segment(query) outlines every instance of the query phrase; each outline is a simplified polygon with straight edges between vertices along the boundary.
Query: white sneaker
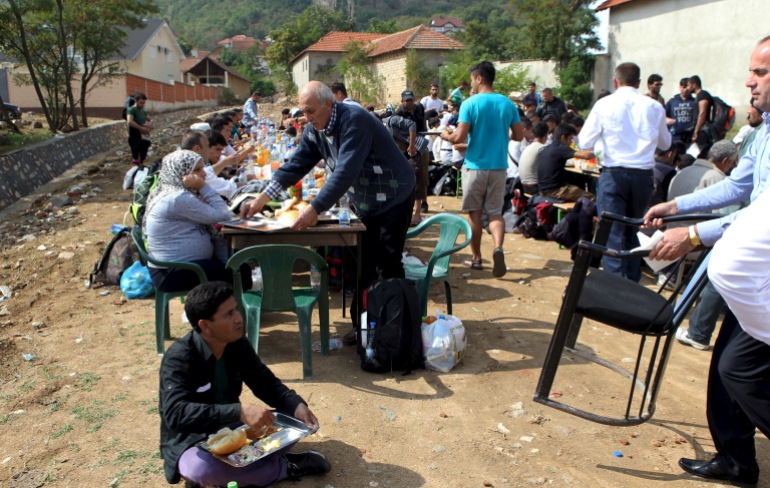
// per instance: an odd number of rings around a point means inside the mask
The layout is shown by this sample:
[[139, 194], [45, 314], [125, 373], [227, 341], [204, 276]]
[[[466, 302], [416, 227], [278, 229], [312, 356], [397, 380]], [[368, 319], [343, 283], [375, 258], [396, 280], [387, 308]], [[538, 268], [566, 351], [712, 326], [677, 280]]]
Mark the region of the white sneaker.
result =
[[698, 350], [705, 351], [710, 350], [711, 346], [708, 344], [704, 344], [696, 341], [689, 336], [688, 329], [681, 327], [677, 330], [675, 335], [676, 339], [681, 343], [692, 347]]

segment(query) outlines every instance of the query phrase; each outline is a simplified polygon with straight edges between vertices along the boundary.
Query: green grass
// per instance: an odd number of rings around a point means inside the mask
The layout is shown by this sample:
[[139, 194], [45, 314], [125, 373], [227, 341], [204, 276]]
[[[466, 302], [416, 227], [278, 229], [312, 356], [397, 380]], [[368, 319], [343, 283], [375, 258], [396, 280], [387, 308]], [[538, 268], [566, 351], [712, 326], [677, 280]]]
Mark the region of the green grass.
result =
[[146, 411], [147, 414], [153, 415], [157, 415], [159, 414], [159, 410], [157, 406], [151, 406], [153, 407], [149, 407]]
[[99, 375], [97, 375], [92, 373], [86, 372], [81, 374], [80, 380], [79, 382], [85, 391], [91, 391], [93, 387], [94, 383], [95, 383], [101, 379]]
[[106, 420], [112, 418], [117, 414], [117, 410], [113, 409], [103, 409], [104, 401], [94, 401], [90, 406], [79, 406], [73, 407], [70, 411], [76, 419], [84, 421], [90, 424], [87, 429], [88, 434], [98, 431]]
[[72, 431], [73, 429], [72, 425], [70, 424], [66, 424], [60, 429], [52, 434], [51, 437], [55, 439], [61, 437], [66, 434]]
[[10, 144], [0, 146], [0, 154], [10, 152], [23, 147], [29, 146], [48, 139], [53, 135], [48, 131], [38, 131], [36, 132], [23, 132], [19, 134], [10, 132], [6, 134], [9, 140]]

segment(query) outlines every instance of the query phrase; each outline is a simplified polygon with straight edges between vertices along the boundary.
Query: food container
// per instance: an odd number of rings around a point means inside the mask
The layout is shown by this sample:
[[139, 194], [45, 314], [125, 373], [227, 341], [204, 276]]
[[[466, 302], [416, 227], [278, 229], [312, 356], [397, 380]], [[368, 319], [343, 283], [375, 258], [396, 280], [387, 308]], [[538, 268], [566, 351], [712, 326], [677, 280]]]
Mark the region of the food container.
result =
[[[210, 454], [215, 458], [234, 467], [245, 467], [280, 450], [293, 445], [301, 439], [314, 433], [319, 429], [318, 425], [311, 428], [299, 420], [287, 415], [278, 412], [274, 412], [276, 419], [269, 430], [269, 434], [257, 440], [249, 439], [249, 443], [234, 453], [227, 455]], [[210, 453], [207, 441], [203, 440], [196, 445], [200, 448]], [[246, 428], [245, 424], [237, 428]]]

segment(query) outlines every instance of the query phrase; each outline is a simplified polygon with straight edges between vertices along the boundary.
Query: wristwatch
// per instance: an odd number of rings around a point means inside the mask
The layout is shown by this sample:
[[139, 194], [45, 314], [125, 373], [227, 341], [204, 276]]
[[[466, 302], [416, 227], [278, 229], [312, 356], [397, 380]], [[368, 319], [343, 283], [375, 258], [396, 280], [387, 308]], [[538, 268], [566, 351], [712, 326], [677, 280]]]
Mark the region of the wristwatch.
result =
[[694, 247], [698, 247], [702, 245], [702, 242], [698, 234], [697, 229], [695, 225], [691, 225], [693, 226], [689, 226], [688, 230], [689, 234], [689, 240], [690, 244]]

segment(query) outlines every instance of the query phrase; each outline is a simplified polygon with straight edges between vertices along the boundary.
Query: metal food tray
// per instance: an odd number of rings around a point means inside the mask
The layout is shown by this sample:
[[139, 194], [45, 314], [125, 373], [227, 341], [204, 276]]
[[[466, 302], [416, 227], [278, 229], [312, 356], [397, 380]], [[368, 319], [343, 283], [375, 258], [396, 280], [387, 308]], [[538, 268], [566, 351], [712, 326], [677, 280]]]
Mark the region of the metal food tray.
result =
[[[221, 461], [234, 467], [245, 467], [280, 450], [293, 445], [301, 439], [315, 433], [320, 426], [309, 427], [301, 421], [290, 416], [277, 412], [273, 412], [276, 418], [272, 428], [281, 430], [257, 440], [251, 440], [239, 450], [226, 456], [210, 453], [207, 440], [200, 441], [197, 446]], [[265, 446], [270, 444], [277, 440], [280, 444], [264, 449]], [[246, 428], [245, 424], [237, 428]]]

